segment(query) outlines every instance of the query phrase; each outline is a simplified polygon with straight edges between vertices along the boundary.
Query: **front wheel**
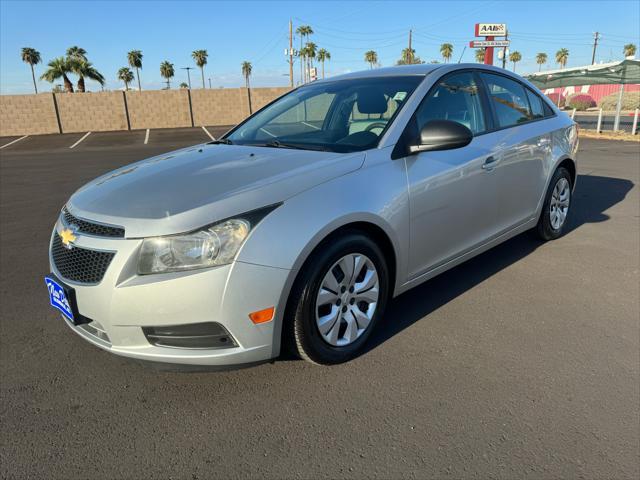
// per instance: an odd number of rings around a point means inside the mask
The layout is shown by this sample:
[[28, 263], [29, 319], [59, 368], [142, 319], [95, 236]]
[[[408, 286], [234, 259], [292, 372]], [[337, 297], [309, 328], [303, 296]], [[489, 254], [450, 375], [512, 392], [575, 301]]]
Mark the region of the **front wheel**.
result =
[[292, 292], [288, 319], [286, 325], [295, 350], [301, 358], [316, 364], [335, 364], [347, 361], [361, 353], [364, 345], [384, 311], [389, 290], [388, 268], [384, 256], [377, 244], [363, 234], [353, 232], [342, 236], [336, 240], [325, 244], [307, 262]]
[[571, 204], [571, 177], [568, 171], [564, 168], [560, 166], [556, 171], [551, 181], [546, 195], [541, 214], [536, 229], [538, 236], [544, 240], [552, 240], [561, 237], [565, 230], [568, 215]]

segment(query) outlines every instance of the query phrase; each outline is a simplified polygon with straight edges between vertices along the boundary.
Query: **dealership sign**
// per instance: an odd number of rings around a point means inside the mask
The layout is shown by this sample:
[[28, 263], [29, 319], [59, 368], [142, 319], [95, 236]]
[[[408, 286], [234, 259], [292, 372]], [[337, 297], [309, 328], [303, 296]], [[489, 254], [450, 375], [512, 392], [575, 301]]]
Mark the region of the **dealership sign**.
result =
[[477, 48], [498, 47], [509, 47], [509, 40], [488, 40], [486, 41], [470, 41], [468, 45], [472, 48]]
[[475, 25], [475, 36], [478, 37], [501, 36], [507, 36], [507, 29], [506, 24], [500, 23], [479, 23]]

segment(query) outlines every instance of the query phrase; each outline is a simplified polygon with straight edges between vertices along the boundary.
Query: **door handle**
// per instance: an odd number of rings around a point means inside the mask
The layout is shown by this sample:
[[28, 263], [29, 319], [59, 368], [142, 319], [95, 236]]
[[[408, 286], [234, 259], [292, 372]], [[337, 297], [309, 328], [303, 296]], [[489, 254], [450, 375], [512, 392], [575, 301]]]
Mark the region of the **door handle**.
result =
[[482, 165], [482, 169], [486, 171], [492, 171], [495, 167], [497, 164], [497, 160], [494, 156], [489, 156]]

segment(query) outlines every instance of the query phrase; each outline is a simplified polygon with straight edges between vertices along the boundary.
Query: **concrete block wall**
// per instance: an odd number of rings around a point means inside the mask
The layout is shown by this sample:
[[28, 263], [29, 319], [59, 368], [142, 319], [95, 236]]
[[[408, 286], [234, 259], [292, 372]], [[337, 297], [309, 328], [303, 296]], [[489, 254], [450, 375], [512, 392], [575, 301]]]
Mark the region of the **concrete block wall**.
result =
[[131, 129], [162, 128], [187, 127], [191, 127], [191, 120], [189, 110], [188, 90], [184, 89], [179, 90], [135, 91], [129, 91], [126, 95], [130, 121], [131, 123]]
[[35, 95], [6, 95], [0, 96], [0, 136], [20, 136], [30, 134], [40, 134], [59, 133], [58, 125], [55, 112], [53, 94], [49, 93], [43, 93]]
[[[91, 131], [105, 131], [134, 129], [192, 127], [192, 113], [194, 126], [235, 125], [249, 115], [249, 96], [246, 88], [230, 89], [197, 89], [189, 91], [185, 89], [146, 91], [130, 91], [125, 94], [121, 91], [85, 93], [65, 93], [57, 94], [45, 93], [34, 95], [0, 95], [0, 136], [31, 135], [50, 133], [60, 133], [58, 118], [63, 133]], [[289, 88], [251, 88], [251, 99], [254, 112], [277, 97], [285, 93]], [[191, 110], [188, 102], [191, 95]]]
[[56, 96], [63, 133], [94, 131], [103, 131], [124, 130], [128, 129], [122, 91], [117, 91], [112, 92], [61, 94]]

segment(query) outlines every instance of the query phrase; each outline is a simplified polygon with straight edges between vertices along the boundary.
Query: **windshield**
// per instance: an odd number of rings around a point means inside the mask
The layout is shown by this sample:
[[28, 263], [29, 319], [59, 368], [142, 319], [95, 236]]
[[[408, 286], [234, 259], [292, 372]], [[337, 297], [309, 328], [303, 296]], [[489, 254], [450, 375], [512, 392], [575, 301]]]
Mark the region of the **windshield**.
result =
[[344, 152], [360, 151], [376, 146], [380, 137], [404, 102], [422, 80], [423, 76], [397, 76], [344, 80], [311, 84], [297, 89], [278, 100], [243, 123], [224, 138], [231, 143], [236, 144]]

